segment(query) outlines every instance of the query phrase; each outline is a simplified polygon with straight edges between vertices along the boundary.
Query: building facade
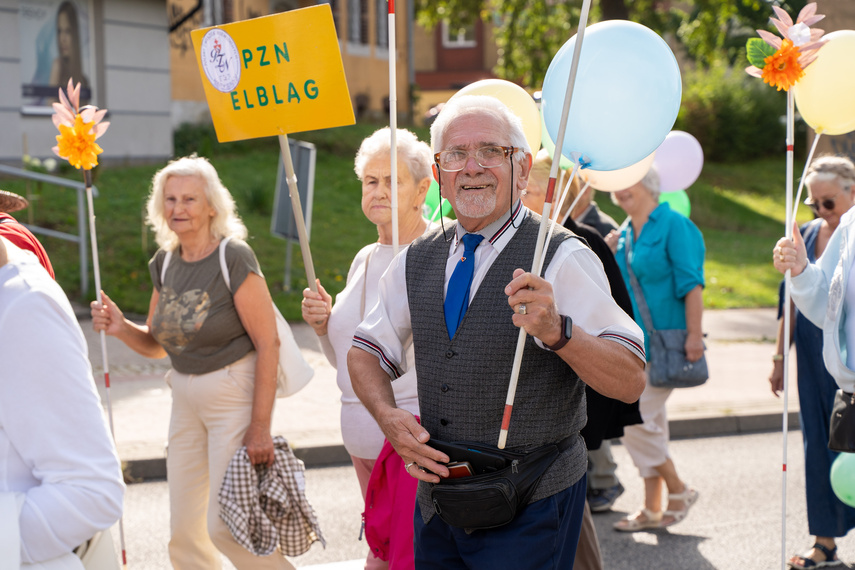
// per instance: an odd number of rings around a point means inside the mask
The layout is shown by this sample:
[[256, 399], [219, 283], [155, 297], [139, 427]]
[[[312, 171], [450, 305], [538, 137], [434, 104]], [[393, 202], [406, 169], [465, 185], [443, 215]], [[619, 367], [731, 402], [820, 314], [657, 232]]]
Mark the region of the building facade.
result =
[[4, 78], [0, 87], [0, 161], [18, 163], [25, 154], [43, 158], [50, 156], [57, 132], [50, 118], [59, 85], [66, 86], [69, 75], [83, 86], [83, 101], [108, 109], [111, 126], [103, 138], [104, 160], [136, 162], [164, 159], [172, 155], [172, 137], [170, 87], [170, 55], [165, 0], [0, 0], [0, 73]]

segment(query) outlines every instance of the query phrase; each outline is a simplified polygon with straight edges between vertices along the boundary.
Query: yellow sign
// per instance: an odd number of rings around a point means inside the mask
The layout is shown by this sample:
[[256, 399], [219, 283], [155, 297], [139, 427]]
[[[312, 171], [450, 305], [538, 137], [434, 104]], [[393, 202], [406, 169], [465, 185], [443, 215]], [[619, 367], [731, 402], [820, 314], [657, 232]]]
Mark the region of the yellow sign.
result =
[[192, 31], [191, 35], [207, 99], [219, 141], [224, 142], [354, 124], [355, 120], [329, 3], [311, 7], [235, 23]]

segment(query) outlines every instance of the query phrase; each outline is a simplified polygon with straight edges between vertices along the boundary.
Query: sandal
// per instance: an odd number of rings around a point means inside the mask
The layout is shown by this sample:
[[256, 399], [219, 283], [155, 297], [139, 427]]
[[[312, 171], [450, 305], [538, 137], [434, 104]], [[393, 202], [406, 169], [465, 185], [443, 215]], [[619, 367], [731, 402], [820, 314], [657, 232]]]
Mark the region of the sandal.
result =
[[791, 569], [799, 570], [819, 568], [839, 565], [843, 562], [836, 556], [837, 546], [831, 549], [819, 543], [815, 543], [811, 548], [821, 552], [826, 558], [822, 561], [817, 561], [809, 557], [810, 551], [802, 555], [798, 555], [794, 556], [789, 560], [788, 565]]
[[661, 528], [661, 522], [663, 515], [662, 511], [654, 512], [646, 508], [642, 509], [630, 516], [614, 523], [613, 528], [618, 531], [627, 532], [634, 532], [642, 530]]
[[689, 509], [695, 504], [699, 496], [699, 491], [684, 484], [685, 490], [681, 493], [673, 493], [668, 496], [669, 501], [682, 501], [684, 505], [683, 509], [677, 510], [666, 510], [663, 514], [663, 518], [670, 518], [673, 520], [662, 522], [660, 526], [664, 528], [678, 523], [684, 520], [688, 514]]

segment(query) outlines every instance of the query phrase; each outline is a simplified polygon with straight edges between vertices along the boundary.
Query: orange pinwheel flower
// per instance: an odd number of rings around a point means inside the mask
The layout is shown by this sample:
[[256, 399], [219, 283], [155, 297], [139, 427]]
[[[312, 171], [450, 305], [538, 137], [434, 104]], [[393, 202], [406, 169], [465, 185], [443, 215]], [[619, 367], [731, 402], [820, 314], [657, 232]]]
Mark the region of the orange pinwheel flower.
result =
[[56, 137], [58, 144], [51, 150], [60, 157], [69, 161], [71, 165], [78, 169], [90, 170], [98, 164], [97, 156], [104, 150], [94, 141], [105, 133], [110, 123], [102, 121], [108, 111], [90, 105], [79, 107], [80, 83], [75, 86], [70, 78], [65, 94], [62, 88], [59, 89], [59, 102], [53, 102], [54, 113], [52, 117], [53, 122], [61, 133]]
[[767, 83], [777, 88], [777, 90], [787, 90], [804, 76], [804, 70], [799, 61], [800, 51], [789, 39], [784, 39], [780, 48], [772, 55], [764, 59], [765, 65], [762, 71], [762, 79]]
[[60, 135], [56, 137], [58, 144], [55, 148], [56, 154], [62, 158], [67, 159], [71, 165], [78, 169], [82, 168], [89, 170], [98, 164], [97, 157], [104, 150], [95, 142], [96, 136], [94, 128], [94, 122], [84, 122], [83, 117], [78, 113], [75, 117], [74, 125], [70, 127], [65, 124], [59, 124]]

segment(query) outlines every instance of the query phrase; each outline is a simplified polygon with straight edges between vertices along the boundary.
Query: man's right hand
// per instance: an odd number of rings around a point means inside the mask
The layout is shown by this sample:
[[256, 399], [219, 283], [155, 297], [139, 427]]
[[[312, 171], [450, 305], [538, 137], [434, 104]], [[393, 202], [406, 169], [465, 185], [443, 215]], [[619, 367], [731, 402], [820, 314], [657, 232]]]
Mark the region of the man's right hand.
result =
[[430, 435], [418, 422], [412, 414], [400, 408], [393, 408], [383, 419], [380, 426], [388, 440], [403, 460], [407, 471], [411, 476], [420, 480], [432, 483], [439, 483], [440, 477], [448, 477], [449, 472], [445, 464], [450, 460], [447, 455], [427, 445]]

